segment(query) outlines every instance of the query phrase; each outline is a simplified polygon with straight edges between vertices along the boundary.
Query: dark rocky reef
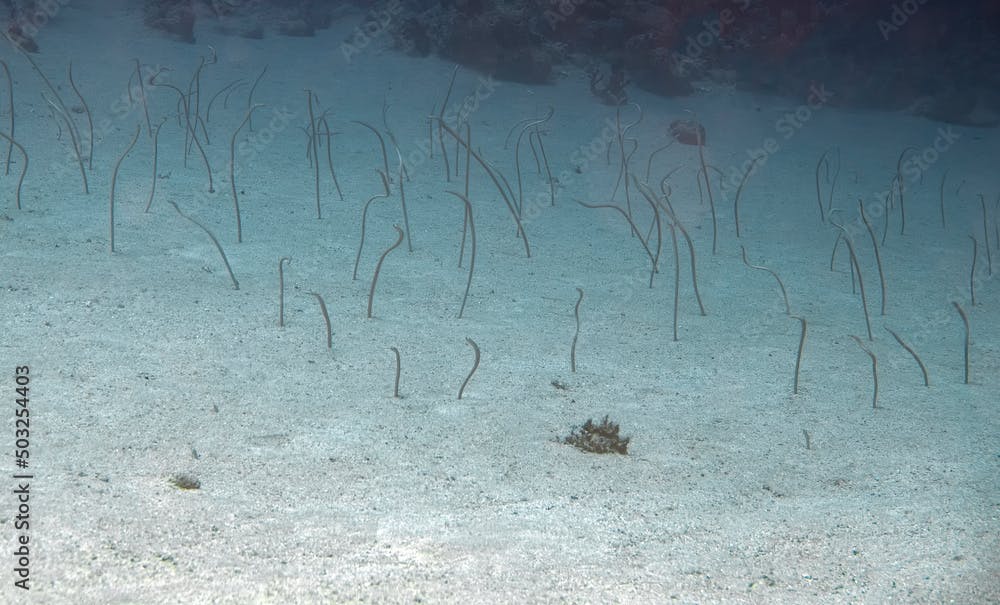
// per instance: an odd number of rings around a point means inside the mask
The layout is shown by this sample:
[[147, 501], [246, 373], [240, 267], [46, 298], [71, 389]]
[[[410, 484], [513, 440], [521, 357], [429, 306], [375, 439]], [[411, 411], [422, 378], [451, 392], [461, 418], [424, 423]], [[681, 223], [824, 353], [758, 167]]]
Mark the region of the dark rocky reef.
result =
[[21, 50], [31, 53], [36, 53], [40, 50], [35, 38], [38, 31], [48, 23], [56, 14], [51, 14], [51, 7], [42, 8], [35, 0], [0, 0], [0, 14], [4, 20], [3, 28], [7, 38]]
[[436, 55], [505, 80], [537, 84], [551, 81], [564, 65], [578, 67], [590, 75], [594, 101], [612, 105], [624, 102], [631, 86], [664, 96], [687, 95], [700, 88], [718, 85], [786, 96], [798, 102], [904, 111], [948, 122], [986, 126], [1000, 122], [1000, 70], [979, 67], [1000, 65], [1000, 3], [986, 1], [951, 3], [832, 0], [805, 3], [800, 0], [402, 0], [348, 0], [348, 4], [311, 0], [146, 0], [146, 23], [184, 40], [192, 41], [194, 20], [207, 21], [234, 35], [259, 38], [269, 33], [308, 37], [348, 11], [364, 15], [359, 27], [365, 44], [384, 33], [397, 50], [416, 56]]
[[194, 30], [195, 16], [192, 0], [146, 0], [144, 7], [144, 23], [147, 27], [164, 32], [181, 41], [191, 43], [195, 42]]
[[410, 54], [423, 56], [433, 53], [467, 67], [492, 74], [497, 79], [527, 83], [544, 83], [551, 79], [554, 65], [560, 57], [545, 36], [539, 32], [540, 15], [526, 3], [514, 2], [489, 2], [474, 0], [431, 3], [420, 0], [397, 0], [399, 17], [391, 22], [387, 28], [397, 48]]
[[217, 28], [228, 34], [252, 39], [261, 38], [269, 33], [297, 37], [314, 36], [316, 31], [328, 28], [334, 19], [345, 11], [345, 5], [317, 0], [146, 0], [144, 8], [144, 21], [148, 27], [164, 32], [181, 41], [195, 42], [195, 25]]
[[[995, 2], [941, 3], [899, 3], [844, 0], [809, 2], [790, 0], [505, 0], [496, 2], [480, 0], [394, 0], [400, 8], [389, 29], [397, 48], [414, 55], [435, 54], [506, 80], [536, 83], [550, 80], [560, 64], [577, 64], [590, 73], [596, 101], [612, 105], [628, 95], [623, 82], [663, 96], [687, 95], [699, 87], [720, 83], [737, 88], [783, 95], [801, 102], [905, 111], [953, 123], [988, 125], [996, 123], [1000, 114], [1000, 71], [977, 67], [1000, 64], [1000, 4]], [[616, 85], [600, 75], [623, 66]]]

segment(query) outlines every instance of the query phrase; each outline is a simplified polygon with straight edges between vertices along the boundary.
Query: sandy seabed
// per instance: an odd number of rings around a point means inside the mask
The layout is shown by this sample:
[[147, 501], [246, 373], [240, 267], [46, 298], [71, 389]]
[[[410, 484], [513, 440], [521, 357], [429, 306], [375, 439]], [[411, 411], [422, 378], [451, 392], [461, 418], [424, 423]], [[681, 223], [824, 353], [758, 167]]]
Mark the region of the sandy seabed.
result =
[[[675, 255], [667, 216], [662, 214], [660, 269], [649, 286], [651, 259], [620, 213], [575, 203], [629, 205], [651, 255], [658, 238], [652, 210], [631, 184], [624, 192], [615, 111], [592, 99], [584, 72], [568, 66], [552, 85], [529, 87], [459, 70], [450, 105], [466, 103], [474, 148], [524, 196], [521, 213], [530, 259], [502, 197], [483, 169], [473, 162], [469, 187], [477, 238], [475, 269], [462, 319], [457, 318], [468, 276], [470, 249], [458, 267], [463, 217], [464, 158], [446, 132], [449, 179], [435, 133], [431, 158], [428, 117], [444, 98], [452, 65], [394, 54], [379, 39], [346, 61], [339, 46], [358, 23], [348, 18], [313, 38], [239, 39], [205, 28], [191, 46], [143, 30], [137, 8], [73, 2], [39, 34], [38, 65], [54, 84], [79, 132], [89, 131], [65, 76], [68, 63], [95, 121], [93, 168], [85, 157], [86, 195], [67, 126], [41, 96], [54, 96], [23, 56], [3, 50], [13, 75], [17, 134], [31, 158], [17, 211], [14, 196], [23, 160], [15, 149], [10, 174], [0, 177], [0, 296], [5, 310], [0, 350], [7, 392], [4, 451], [16, 450], [16, 410], [30, 410], [30, 456], [23, 470], [8, 456], [9, 476], [0, 505], [6, 558], [0, 600], [15, 603], [998, 603], [1000, 327], [997, 236], [997, 132], [751, 94], [707, 81], [695, 96], [669, 100], [631, 91], [644, 116], [624, 137], [637, 148], [629, 171], [657, 191], [666, 174], [675, 217], [693, 239], [704, 316], [696, 303], [684, 238]], [[154, 149], [141, 104], [127, 95], [134, 57], [183, 91], [212, 48], [219, 61], [202, 69], [200, 112], [224, 86], [200, 132], [215, 183], [211, 194], [198, 150], [187, 153], [174, 90], [147, 91], [151, 124], [160, 124], [155, 193], [148, 213]], [[628, 456], [585, 453], [557, 441], [585, 422], [607, 414], [630, 439]], [[321, 220], [317, 220], [305, 89], [313, 90], [333, 132], [330, 152], [343, 195], [340, 199], [319, 146]], [[693, 109], [708, 131], [706, 154], [717, 217], [717, 250], [696, 147], [669, 143], [668, 123], [688, 117]], [[512, 126], [555, 108], [541, 135], [556, 188], [553, 206], [545, 170]], [[247, 109], [249, 87], [266, 64], [252, 101], [262, 105], [235, 139], [243, 242], [237, 244], [228, 146]], [[371, 203], [356, 278], [352, 280], [365, 202], [383, 192], [379, 141], [359, 120], [386, 133], [391, 195]], [[874, 338], [868, 339], [860, 292], [853, 292], [849, 255], [831, 222], [844, 223], [856, 251]], [[904, 234], [897, 195], [887, 219], [879, 203], [907, 146]], [[405, 185], [410, 239], [385, 257], [367, 318], [372, 272], [403, 224], [399, 184]], [[108, 253], [111, 173], [139, 126], [139, 141], [120, 166], [115, 191], [115, 253]], [[825, 201], [839, 162], [828, 223], [818, 216], [815, 161], [834, 148], [818, 176]], [[886, 273], [882, 294], [871, 241], [856, 209], [864, 198]], [[29, 538], [30, 592], [14, 587], [21, 536]], [[207, 234], [177, 214], [169, 201], [210, 230], [228, 255], [238, 291]], [[742, 170], [764, 150], [739, 196], [740, 238], [735, 233], [733, 205]], [[964, 384], [964, 327], [953, 302], [962, 306], [970, 322], [969, 383]], [[916, 363], [885, 328], [898, 332], [928, 367], [927, 388]], [[477, 342], [483, 358], [460, 399], [456, 396], [474, 361], [467, 338]], [[741, 245], [749, 261], [778, 273], [787, 289], [788, 310], [772, 275], [743, 265]], [[18, 512], [17, 485], [29, 482], [29, 529]], [[313, 291], [323, 297], [332, 323], [332, 348], [327, 350], [324, 322]], [[28, 367], [28, 403], [18, 402], [16, 367]], [[278, 262], [284, 264], [284, 327], [278, 327]], [[796, 395], [792, 383], [802, 325], [808, 322]], [[573, 373], [570, 366], [578, 288], [583, 291]], [[872, 362], [852, 334], [876, 355], [879, 393], [873, 409]], [[675, 257], [679, 266], [678, 337], [673, 339]], [[197, 479], [200, 489], [183, 491], [171, 482], [181, 474]], [[393, 398], [395, 356], [400, 351], [400, 398]], [[400, 180], [390, 130], [408, 169]], [[971, 304], [972, 235], [979, 241]], [[636, 121], [637, 107], [626, 106], [620, 121]]]

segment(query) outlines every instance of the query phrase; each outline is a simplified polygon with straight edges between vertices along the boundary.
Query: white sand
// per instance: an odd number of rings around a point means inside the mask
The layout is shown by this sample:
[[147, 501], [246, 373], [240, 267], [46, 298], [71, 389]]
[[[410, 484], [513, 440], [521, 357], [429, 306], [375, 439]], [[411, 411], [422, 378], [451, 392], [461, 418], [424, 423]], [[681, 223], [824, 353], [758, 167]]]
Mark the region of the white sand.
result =
[[[49, 94], [23, 57], [3, 49], [15, 77], [17, 134], [31, 156], [20, 212], [13, 207], [20, 157], [0, 184], [3, 202], [0, 238], [6, 426], [0, 437], [8, 454], [14, 442], [14, 366], [31, 368], [30, 593], [14, 588], [16, 480], [7, 478], [0, 509], [4, 524], [3, 603], [998, 603], [998, 393], [1000, 389], [1000, 286], [987, 273], [978, 192], [997, 221], [996, 131], [957, 128], [899, 115], [820, 107], [787, 139], [777, 121], [802, 102], [732, 92], [716, 85], [690, 98], [664, 99], [629, 90], [645, 111], [631, 170], [644, 178], [648, 153], [668, 141], [667, 125], [693, 108], [708, 129], [707, 161], [728, 174], [771, 137], [780, 147], [747, 182], [740, 199], [742, 240], [734, 235], [731, 183], [722, 193], [712, 177], [718, 212], [718, 254], [711, 255], [712, 220], [696, 189], [697, 149], [676, 144], [654, 159], [653, 184], [674, 167], [672, 201], [694, 240], [707, 317], [699, 315], [681, 242], [680, 341], [671, 341], [674, 260], [666, 226], [661, 273], [648, 289], [649, 259], [618, 214], [579, 207], [573, 200], [610, 203], [619, 167], [605, 163], [601, 130], [615, 112], [589, 96], [585, 74], [571, 67], [550, 87], [499, 83], [470, 116], [474, 145], [516, 185], [513, 151], [502, 142], [516, 121], [556, 108], [544, 142], [559, 188], [554, 209], [525, 140], [521, 152], [532, 258], [527, 259], [508, 211], [482, 169], [471, 172], [479, 253], [464, 319], [456, 319], [468, 273], [456, 266], [462, 225], [461, 177], [445, 183], [440, 153], [427, 160], [427, 116], [442, 99], [451, 68], [447, 63], [401, 57], [378, 39], [347, 63], [338, 48], [359, 21], [352, 17], [310, 39], [240, 40], [200, 27], [197, 45], [178, 44], [142, 28], [139, 9], [74, 2], [40, 33], [38, 62], [70, 106], [77, 104], [64, 78], [68, 62], [100, 128], [86, 196], [64, 127], [61, 138], [40, 93]], [[183, 88], [211, 44], [220, 61], [203, 69], [203, 105], [221, 86], [269, 67], [255, 94], [254, 130], [275, 135], [236, 162], [245, 241], [237, 245], [228, 171], [229, 139], [245, 112], [247, 85], [213, 106], [207, 148], [217, 188], [210, 196], [198, 155], [182, 165], [183, 132], [172, 117], [161, 130], [156, 200], [147, 215], [152, 149], [140, 108], [117, 112], [134, 59], [172, 69], [167, 80]], [[868, 234], [853, 230], [867, 291], [881, 391], [874, 411], [870, 360], [848, 336], [866, 337], [860, 297], [852, 294], [845, 249], [828, 269], [836, 230], [819, 221], [814, 182], [815, 161], [826, 148], [839, 147], [842, 161], [834, 218], [857, 225], [856, 199], [874, 200], [893, 177], [901, 148], [931, 146], [941, 127], [960, 136], [922, 178], [906, 184], [907, 231], [900, 237], [897, 206], [882, 253], [887, 277], [887, 314], [879, 317], [880, 291]], [[374, 136], [351, 119], [380, 126], [384, 94], [391, 106], [387, 119], [410, 163], [406, 192], [414, 247], [389, 254], [377, 285], [373, 320], [365, 317], [372, 271], [401, 220], [397, 195], [373, 203], [357, 281], [351, 281], [363, 203], [382, 189], [375, 171], [383, 163]], [[345, 202], [322, 171], [323, 221], [316, 220], [312, 173], [305, 156], [306, 87], [315, 91], [335, 130], [334, 153]], [[554, 441], [588, 419], [607, 414], [632, 438], [628, 456], [587, 454]], [[752, 261], [777, 271], [787, 286], [793, 313], [809, 321], [798, 396], [791, 389], [800, 324], [786, 315], [773, 278], [740, 263], [741, 243]], [[115, 255], [107, 251], [110, 172], [140, 122], [144, 132], [118, 175]], [[166, 204], [169, 199], [215, 232], [241, 284], [236, 292], [210, 239]], [[961, 302], [972, 324], [971, 384], [963, 384], [963, 328], [951, 301]], [[882, 327], [895, 329], [921, 354], [932, 385], [925, 389], [916, 365]], [[149, 93], [154, 122], [175, 112], [175, 93], [162, 88]], [[277, 328], [277, 262], [286, 255], [286, 328]], [[569, 367], [577, 287], [584, 289], [576, 374]], [[969, 302], [970, 233], [980, 240], [976, 307]], [[482, 364], [460, 401], [455, 396], [473, 361], [468, 336], [482, 348]], [[323, 320], [310, 290], [325, 296], [333, 326], [333, 350], [326, 350]], [[481, 76], [462, 69], [451, 102], [475, 92]], [[392, 399], [393, 345], [402, 352], [402, 399]], [[167, 481], [175, 472], [196, 475], [202, 489], [181, 492]], [[947, 167], [948, 229], [940, 226], [938, 185]], [[650, 209], [632, 192], [633, 210], [645, 230]]]

